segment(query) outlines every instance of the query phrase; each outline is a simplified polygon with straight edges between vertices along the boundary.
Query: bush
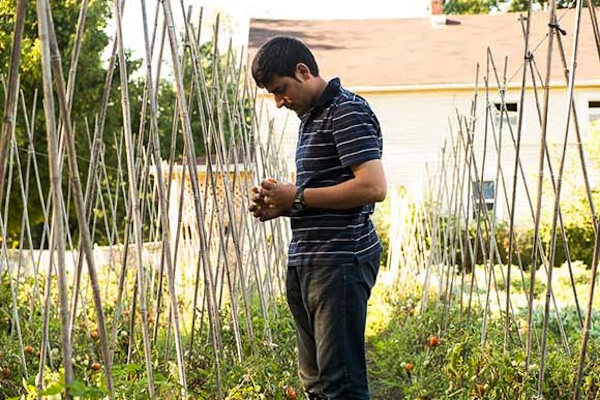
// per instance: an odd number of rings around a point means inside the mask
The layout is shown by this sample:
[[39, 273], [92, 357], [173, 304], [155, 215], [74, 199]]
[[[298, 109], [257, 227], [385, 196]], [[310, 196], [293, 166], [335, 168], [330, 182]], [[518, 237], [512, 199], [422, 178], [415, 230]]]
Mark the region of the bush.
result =
[[[574, 219], [568, 222], [564, 228], [569, 250], [568, 255], [560, 228], [555, 239], [554, 266], [559, 267], [567, 261], [567, 255], [572, 263], [579, 261], [590, 267], [592, 263], [595, 243], [595, 234], [591, 220], [586, 224]], [[525, 270], [529, 270], [532, 264], [533, 251], [534, 247], [535, 231], [533, 227], [518, 226], [514, 228], [513, 249], [511, 263], [521, 267]], [[481, 228], [479, 234], [475, 226], [470, 226], [469, 231], [469, 239], [476, 255], [475, 265], [485, 265], [489, 264], [490, 235]], [[507, 223], [503, 222], [496, 225], [495, 238], [495, 243], [499, 256], [500, 262], [504, 265], [508, 265], [509, 231]], [[550, 258], [551, 228], [545, 224], [540, 227], [539, 235], [546, 260]], [[463, 255], [459, 250], [457, 260], [457, 265], [465, 265], [467, 271], [471, 271], [473, 266], [469, 253]], [[539, 257], [535, 265], [538, 269], [543, 265]], [[461, 240], [464, 240], [464, 230], [461, 234]], [[497, 264], [499, 259], [494, 259], [492, 263]]]

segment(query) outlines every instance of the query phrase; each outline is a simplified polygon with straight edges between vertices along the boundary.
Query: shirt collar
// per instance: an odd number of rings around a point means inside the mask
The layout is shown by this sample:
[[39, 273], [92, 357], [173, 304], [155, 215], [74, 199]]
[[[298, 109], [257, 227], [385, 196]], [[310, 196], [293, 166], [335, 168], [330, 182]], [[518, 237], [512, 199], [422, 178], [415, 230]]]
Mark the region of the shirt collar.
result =
[[341, 86], [340, 79], [335, 77], [334, 79], [330, 80], [327, 85], [325, 89], [316, 103], [314, 108], [318, 108], [326, 106], [329, 103], [335, 98], [338, 93]]

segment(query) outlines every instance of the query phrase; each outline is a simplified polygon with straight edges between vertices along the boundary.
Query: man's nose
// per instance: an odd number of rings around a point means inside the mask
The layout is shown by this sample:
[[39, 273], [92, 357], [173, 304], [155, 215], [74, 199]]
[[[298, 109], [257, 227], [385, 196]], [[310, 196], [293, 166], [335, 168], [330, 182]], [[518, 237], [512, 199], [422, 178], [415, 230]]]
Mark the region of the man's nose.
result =
[[277, 109], [278, 108], [280, 108], [284, 106], [286, 102], [285, 98], [283, 96], [275, 95], [274, 97]]

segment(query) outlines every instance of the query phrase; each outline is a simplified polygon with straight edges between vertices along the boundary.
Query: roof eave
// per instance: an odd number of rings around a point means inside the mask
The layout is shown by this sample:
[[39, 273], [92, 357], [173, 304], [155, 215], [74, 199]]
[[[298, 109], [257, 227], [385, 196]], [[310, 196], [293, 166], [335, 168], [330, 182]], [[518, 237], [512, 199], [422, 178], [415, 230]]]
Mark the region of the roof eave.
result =
[[[347, 86], [346, 88], [360, 94], [384, 94], [399, 93], [422, 92], [451, 92], [474, 91], [476, 87], [475, 84], [463, 84], [430, 84], [408, 85], [395, 85], [383, 86], [355, 85]], [[600, 89], [600, 80], [580, 80], [575, 83], [576, 89]], [[552, 81], [549, 86], [554, 89], [566, 89], [568, 84], [564, 82]], [[507, 84], [506, 89], [511, 90], [520, 90], [522, 84], [514, 82]], [[261, 98], [269, 94], [265, 89], [260, 89], [258, 93]], [[529, 83], [525, 87], [531, 90], [534, 86]], [[479, 86], [479, 90], [483, 90], [483, 86]], [[537, 85], [538, 90], [541, 90], [541, 86]], [[496, 86], [494, 89], [497, 90]]]
[[[419, 92], [460, 91], [472, 91], [476, 88], [475, 84], [460, 83], [458, 84], [430, 84], [408, 85], [373, 86], [356, 85], [346, 87], [350, 90], [360, 93], [365, 93], [374, 94], [379, 93], [383, 94], [387, 93], [408, 92]], [[575, 83], [576, 88], [581, 89], [595, 89], [600, 88], [600, 80], [580, 80]], [[551, 81], [549, 87], [556, 89], [567, 88], [567, 82]], [[520, 89], [522, 85], [516, 82], [506, 84], [506, 88], [511, 90]], [[534, 87], [529, 82], [526, 86], [527, 90]], [[481, 85], [478, 89], [483, 89]], [[538, 85], [538, 89], [542, 87]]]

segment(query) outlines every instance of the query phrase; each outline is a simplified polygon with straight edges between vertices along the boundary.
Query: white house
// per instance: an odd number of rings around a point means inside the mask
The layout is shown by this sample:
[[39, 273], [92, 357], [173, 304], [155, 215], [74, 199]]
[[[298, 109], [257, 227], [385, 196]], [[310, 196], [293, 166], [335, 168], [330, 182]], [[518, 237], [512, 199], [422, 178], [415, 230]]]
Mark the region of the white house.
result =
[[[525, 43], [526, 12], [489, 15], [432, 15], [426, 18], [353, 20], [276, 20], [254, 19], [250, 21], [248, 52], [250, 61], [262, 42], [275, 35], [284, 34], [297, 36], [313, 49], [324, 78], [340, 77], [344, 86], [364, 96], [376, 111], [382, 125], [384, 137], [384, 163], [390, 186], [402, 186], [418, 194], [440, 170], [442, 149], [446, 142], [446, 157], [450, 152], [462, 124], [463, 130], [474, 121], [473, 147], [483, 180], [492, 190], [486, 192], [490, 202], [501, 185], [496, 179], [500, 164], [510, 194], [515, 164], [515, 146], [512, 138], [516, 137], [518, 112], [523, 109], [520, 159], [528, 189], [535, 196], [539, 165], [545, 99], [546, 63], [551, 56], [548, 96], [546, 142], [554, 149], [560, 149], [569, 126], [568, 152], [571, 166], [577, 169], [579, 155], [572, 121], [568, 120], [568, 87], [560, 49], [562, 45], [566, 64], [570, 68], [573, 52], [577, 15], [574, 10], [556, 10], [557, 26], [554, 31], [550, 53], [550, 11], [532, 12], [529, 46], [532, 69], [528, 68], [524, 87]], [[588, 10], [584, 9], [581, 20], [575, 74], [574, 101], [583, 144], [589, 138], [589, 121], [600, 117], [600, 62]], [[293, 164], [298, 122], [296, 116], [284, 110], [275, 110], [273, 101], [262, 92], [275, 132], [282, 132], [282, 156]], [[503, 95], [513, 134], [503, 122], [500, 152], [496, 149], [489, 123], [486, 136], [486, 108], [489, 112], [489, 120], [496, 121], [494, 131], [497, 142], [500, 136], [498, 124]], [[532, 209], [523, 197], [517, 204], [517, 214], [528, 216]], [[498, 216], [506, 212], [506, 203], [498, 192]], [[558, 171], [558, 159], [553, 151], [552, 168]], [[521, 87], [526, 88], [521, 102]], [[520, 187], [519, 197], [525, 192]]]

